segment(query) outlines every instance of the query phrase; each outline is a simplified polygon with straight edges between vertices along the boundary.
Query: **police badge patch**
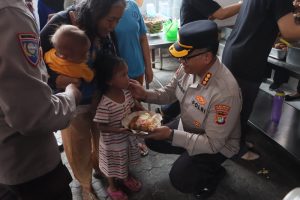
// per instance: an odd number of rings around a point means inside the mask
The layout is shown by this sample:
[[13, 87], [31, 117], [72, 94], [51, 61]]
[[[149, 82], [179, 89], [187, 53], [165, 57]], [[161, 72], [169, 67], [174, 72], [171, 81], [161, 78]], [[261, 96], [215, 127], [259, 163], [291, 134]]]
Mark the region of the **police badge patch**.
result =
[[226, 123], [226, 119], [229, 113], [230, 109], [230, 107], [226, 105], [220, 104], [216, 105], [215, 104], [215, 109], [216, 113], [215, 118], [215, 123], [219, 125], [222, 125]]
[[36, 67], [39, 62], [40, 58], [39, 43], [39, 41], [37, 35], [34, 33], [19, 33], [18, 35], [18, 39], [23, 53], [28, 62], [32, 65]]

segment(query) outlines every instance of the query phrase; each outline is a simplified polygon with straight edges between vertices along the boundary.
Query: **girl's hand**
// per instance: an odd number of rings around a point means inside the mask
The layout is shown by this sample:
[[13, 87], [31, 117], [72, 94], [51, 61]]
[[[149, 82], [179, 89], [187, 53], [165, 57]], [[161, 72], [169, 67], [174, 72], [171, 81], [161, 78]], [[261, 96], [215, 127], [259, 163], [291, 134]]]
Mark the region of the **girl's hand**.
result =
[[170, 139], [171, 135], [172, 129], [168, 128], [170, 127], [165, 126], [161, 126], [161, 127], [155, 129], [151, 132], [148, 133], [150, 134], [145, 137], [151, 139], [156, 140], [165, 140]]
[[130, 78], [129, 89], [133, 97], [138, 100], [145, 100], [147, 96], [146, 90], [143, 87], [138, 81], [131, 79]]
[[80, 86], [81, 82], [81, 80], [77, 78], [74, 78], [62, 75], [58, 75], [56, 79], [56, 88], [59, 89], [65, 89], [67, 85], [71, 84], [72, 83], [78, 88]]

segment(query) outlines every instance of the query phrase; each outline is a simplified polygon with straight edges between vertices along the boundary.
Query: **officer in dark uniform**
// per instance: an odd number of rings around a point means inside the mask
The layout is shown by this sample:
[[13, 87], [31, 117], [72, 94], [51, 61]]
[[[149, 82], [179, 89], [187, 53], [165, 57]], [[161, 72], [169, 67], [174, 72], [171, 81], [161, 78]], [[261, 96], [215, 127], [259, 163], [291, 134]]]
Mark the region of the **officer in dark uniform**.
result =
[[241, 96], [239, 88], [237, 83], [230, 71], [220, 62], [216, 55], [218, 48], [218, 33], [217, 26], [213, 21], [207, 20], [201, 20], [185, 24], [179, 31], [179, 41], [173, 44], [169, 49], [170, 53], [179, 60], [181, 64], [170, 83], [162, 88], [155, 90], [146, 90], [133, 80], [130, 86], [133, 96], [148, 103], [163, 104], [170, 103], [178, 100], [181, 108], [181, 116], [177, 130], [164, 126], [154, 130], [148, 137], [146, 143], [150, 149], [163, 153], [172, 153], [180, 155], [173, 165], [170, 174], [170, 179], [174, 187], [185, 193], [193, 193], [199, 198], [211, 195], [214, 191], [218, 183], [224, 176], [225, 170], [221, 165], [226, 159], [231, 157], [239, 151], [240, 126]]

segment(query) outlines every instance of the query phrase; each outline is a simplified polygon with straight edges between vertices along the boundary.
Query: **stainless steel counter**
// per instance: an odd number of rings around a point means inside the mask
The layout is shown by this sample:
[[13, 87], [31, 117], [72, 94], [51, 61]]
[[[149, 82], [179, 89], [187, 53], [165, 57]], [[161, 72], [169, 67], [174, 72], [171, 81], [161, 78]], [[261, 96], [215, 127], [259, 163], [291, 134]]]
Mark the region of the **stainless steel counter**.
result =
[[268, 57], [268, 62], [272, 64], [285, 69], [288, 70], [290, 76], [292, 76], [298, 79], [300, 79], [300, 64], [299, 62], [299, 66], [294, 65], [284, 62], [286, 61], [276, 59], [271, 57]]
[[252, 113], [249, 119], [249, 123], [256, 128], [265, 134], [266, 136], [279, 145], [288, 152], [300, 163], [300, 125], [299, 121], [300, 117], [300, 111], [296, 109], [290, 105], [286, 103], [284, 103], [281, 117], [279, 123], [277, 124], [271, 121], [271, 117], [273, 96], [261, 90], [260, 91], [256, 99]]

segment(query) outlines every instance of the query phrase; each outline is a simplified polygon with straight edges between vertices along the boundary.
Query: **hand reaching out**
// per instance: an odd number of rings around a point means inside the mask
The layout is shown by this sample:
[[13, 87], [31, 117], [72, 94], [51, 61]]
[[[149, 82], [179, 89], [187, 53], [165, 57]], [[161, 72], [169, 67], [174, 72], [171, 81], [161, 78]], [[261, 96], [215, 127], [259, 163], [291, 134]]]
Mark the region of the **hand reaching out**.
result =
[[171, 135], [172, 129], [168, 128], [170, 127], [164, 126], [160, 126], [162, 127], [156, 128], [151, 132], [150, 131], [148, 136], [145, 137], [147, 138], [155, 140], [165, 140], [170, 139]]
[[130, 78], [129, 89], [133, 97], [138, 100], [145, 100], [147, 96], [146, 90], [143, 87], [138, 81], [131, 79]]

